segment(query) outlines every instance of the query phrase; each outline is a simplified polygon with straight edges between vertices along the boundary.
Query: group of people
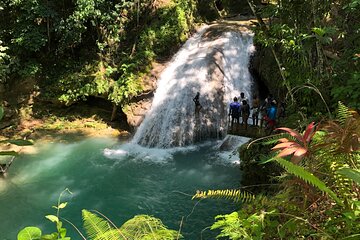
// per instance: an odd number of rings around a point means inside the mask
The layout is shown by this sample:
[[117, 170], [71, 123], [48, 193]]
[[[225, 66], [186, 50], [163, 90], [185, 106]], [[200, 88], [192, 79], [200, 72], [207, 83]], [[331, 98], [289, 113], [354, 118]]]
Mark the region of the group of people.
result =
[[[275, 127], [277, 123], [277, 119], [285, 117], [285, 104], [283, 103], [278, 104], [276, 100], [274, 99], [272, 94], [268, 95], [262, 104], [261, 104], [260, 100], [256, 94], [253, 95], [253, 98], [250, 106], [244, 92], [241, 92], [239, 97], [234, 97], [233, 102], [230, 103], [229, 114], [229, 122], [231, 116], [231, 127], [234, 123], [239, 124], [243, 124], [246, 130], [248, 126], [248, 120], [251, 115], [253, 126], [258, 126], [263, 127], [271, 133]], [[198, 91], [196, 95], [193, 99], [195, 106], [195, 114], [198, 114], [202, 108], [199, 100], [200, 94]], [[241, 123], [239, 122], [241, 117]], [[260, 119], [260, 125], [258, 124]]]
[[242, 91], [239, 98], [235, 97], [234, 96], [234, 101], [230, 103], [229, 116], [230, 117], [231, 115], [231, 126], [233, 126], [234, 122], [238, 124], [240, 123], [240, 117], [242, 118], [242, 123], [240, 124], [244, 124], [245, 126], [245, 130], [247, 127], [247, 122], [250, 115], [250, 107], [248, 103], [244, 93]]
[[250, 110], [252, 110], [251, 116], [252, 120], [253, 126], [259, 126], [259, 119], [260, 121], [260, 127], [264, 126], [266, 130], [271, 133], [275, 127], [277, 123], [277, 119], [280, 118], [285, 117], [285, 106], [283, 102], [278, 106], [277, 102], [270, 93], [261, 105], [260, 100], [257, 95], [254, 94], [250, 107], [244, 93], [242, 92], [239, 98], [234, 97], [233, 102], [230, 103], [229, 116], [231, 116], [231, 126], [233, 126], [234, 122], [240, 124], [240, 116], [242, 120], [241, 124], [243, 124], [246, 130], [248, 126], [248, 121], [250, 114]]

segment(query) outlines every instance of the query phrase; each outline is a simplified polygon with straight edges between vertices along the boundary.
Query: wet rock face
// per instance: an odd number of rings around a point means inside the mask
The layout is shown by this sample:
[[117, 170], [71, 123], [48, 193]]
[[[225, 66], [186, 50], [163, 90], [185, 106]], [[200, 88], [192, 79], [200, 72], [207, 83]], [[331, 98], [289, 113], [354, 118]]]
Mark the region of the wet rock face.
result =
[[256, 47], [257, 50], [252, 57], [251, 62], [250, 69], [255, 81], [258, 86], [260, 97], [261, 99], [265, 99], [268, 93], [272, 93], [276, 99], [283, 98], [283, 90], [277, 87], [283, 85], [280, 84], [281, 78], [279, 71], [274, 58], [270, 50], [262, 48], [259, 46]]
[[138, 127], [142, 122], [145, 117], [146, 113], [150, 110], [151, 106], [152, 98], [148, 98], [135, 103], [129, 104], [126, 108], [127, 124], [128, 122], [129, 126], [133, 128], [133, 129]]

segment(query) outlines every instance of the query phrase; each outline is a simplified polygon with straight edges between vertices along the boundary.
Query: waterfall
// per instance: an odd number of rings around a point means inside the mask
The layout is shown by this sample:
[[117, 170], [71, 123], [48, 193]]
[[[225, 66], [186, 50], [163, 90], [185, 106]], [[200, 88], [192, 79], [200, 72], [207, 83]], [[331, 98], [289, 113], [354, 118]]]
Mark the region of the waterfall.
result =
[[[241, 32], [229, 29], [220, 31], [214, 26], [206, 26], [201, 29], [188, 40], [173, 58], [158, 80], [158, 84], [151, 107], [144, 120], [137, 130], [132, 142], [146, 147], [167, 148], [191, 145], [196, 142], [212, 138], [220, 139], [226, 136], [228, 121], [228, 112], [229, 104], [235, 96], [239, 96], [244, 91], [246, 98], [251, 99], [252, 79], [248, 69], [249, 59], [254, 50], [252, 34], [248, 32]], [[193, 99], [197, 92], [200, 92], [200, 101], [202, 108], [199, 113], [195, 113], [195, 106]]]

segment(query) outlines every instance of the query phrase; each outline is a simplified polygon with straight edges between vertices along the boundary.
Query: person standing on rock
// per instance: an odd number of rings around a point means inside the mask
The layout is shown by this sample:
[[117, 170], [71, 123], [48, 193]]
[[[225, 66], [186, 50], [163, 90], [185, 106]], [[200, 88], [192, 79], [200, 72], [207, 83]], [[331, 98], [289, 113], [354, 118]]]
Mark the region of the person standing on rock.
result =
[[242, 120], [242, 124], [244, 124], [244, 128], [247, 129], [248, 124], [248, 120], [250, 113], [250, 107], [247, 102], [248, 101], [244, 100], [242, 101], [241, 110]]
[[238, 101], [237, 97], [234, 97], [234, 101], [230, 104], [229, 115], [230, 117], [230, 114], [232, 118], [231, 121], [231, 125], [232, 127], [235, 120], [237, 124], [239, 124], [240, 110], [240, 103]]
[[[245, 93], [243, 92], [241, 92], [239, 97], [238, 100], [240, 104], [241, 107], [243, 101], [246, 100], [247, 102], [246, 96], [245, 98]], [[240, 117], [242, 117], [242, 113], [240, 108]]]
[[253, 126], [258, 126], [258, 122], [260, 109], [260, 101], [258, 97], [254, 94], [252, 102], [252, 108], [251, 106], [252, 112], [252, 118]]

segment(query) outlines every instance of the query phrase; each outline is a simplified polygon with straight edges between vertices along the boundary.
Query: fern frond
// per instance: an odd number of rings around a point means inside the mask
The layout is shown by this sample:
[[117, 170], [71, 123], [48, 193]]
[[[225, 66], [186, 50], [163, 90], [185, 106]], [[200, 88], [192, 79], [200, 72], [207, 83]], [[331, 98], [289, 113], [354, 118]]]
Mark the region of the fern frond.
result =
[[124, 223], [120, 228], [120, 231], [125, 235], [127, 240], [137, 240], [141, 239], [142, 240], [173, 240], [178, 239], [178, 237], [182, 238], [182, 235], [178, 236], [178, 231], [168, 229], [162, 222], [160, 219], [151, 216], [145, 215], [138, 215]]
[[114, 230], [107, 221], [100, 217], [95, 214], [83, 209], [82, 211], [82, 215], [84, 223], [84, 227], [87, 234], [90, 239], [97, 240], [115, 240], [120, 239], [120, 235], [114, 231]]
[[346, 107], [343, 103], [339, 101], [338, 103], [338, 107], [337, 118], [341, 125], [344, 125], [347, 119], [353, 116], [352, 115], [352, 114], [348, 107]]
[[327, 193], [330, 197], [340, 205], [342, 206], [344, 205], [341, 201], [332, 190], [327, 187], [324, 182], [319, 179], [311, 173], [306, 170], [302, 167], [294, 164], [281, 158], [274, 158], [274, 161], [275, 160], [290, 173], [301, 179], [315, 187], [316, 187], [323, 192]]
[[214, 190], [200, 191], [198, 190], [194, 196], [193, 195], [192, 199], [201, 198], [199, 199], [212, 198], [219, 199], [219, 198], [231, 200], [235, 202], [240, 202], [238, 201], [246, 202], [250, 202], [254, 200], [256, 196], [252, 194], [245, 191], [242, 191], [234, 189], [227, 189], [225, 190]]

